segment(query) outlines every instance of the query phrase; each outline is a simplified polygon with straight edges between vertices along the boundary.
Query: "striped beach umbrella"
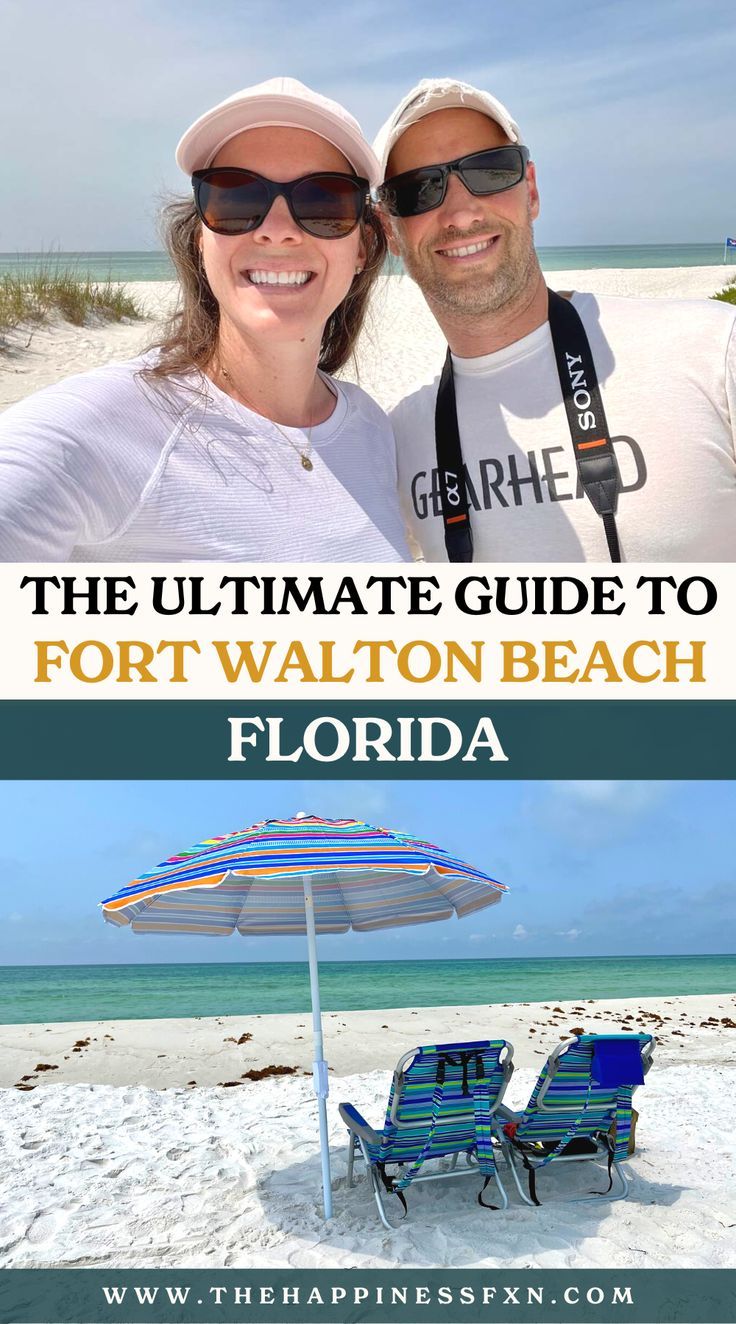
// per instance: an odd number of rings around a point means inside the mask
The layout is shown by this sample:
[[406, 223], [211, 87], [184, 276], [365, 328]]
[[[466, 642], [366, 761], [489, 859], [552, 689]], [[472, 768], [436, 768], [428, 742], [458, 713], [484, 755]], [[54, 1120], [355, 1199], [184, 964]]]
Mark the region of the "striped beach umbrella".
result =
[[363, 932], [461, 917], [499, 901], [506, 888], [491, 877], [430, 843], [351, 819], [330, 820], [299, 813], [295, 818], [268, 820], [226, 835], [209, 838], [163, 862], [102, 902], [104, 920], [140, 933], [261, 934], [307, 934], [314, 1037], [314, 1086], [318, 1101], [325, 1217], [332, 1215], [327, 1122], [328, 1068], [324, 1057], [318, 979], [316, 935], [354, 930]]

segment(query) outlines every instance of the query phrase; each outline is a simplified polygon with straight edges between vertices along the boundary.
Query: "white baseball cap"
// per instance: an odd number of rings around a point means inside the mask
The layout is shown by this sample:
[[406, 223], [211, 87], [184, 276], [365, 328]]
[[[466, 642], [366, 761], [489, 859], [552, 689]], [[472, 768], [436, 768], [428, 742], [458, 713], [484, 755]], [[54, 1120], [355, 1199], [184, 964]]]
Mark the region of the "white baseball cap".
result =
[[520, 129], [503, 104], [490, 94], [460, 80], [448, 79], [424, 79], [417, 84], [403, 99], [379, 131], [373, 144], [373, 148], [380, 162], [380, 181], [384, 179], [389, 156], [396, 143], [408, 127], [430, 114], [440, 110], [462, 108], [478, 111], [497, 122], [511, 142], [520, 144], [522, 140]]
[[200, 116], [183, 135], [176, 150], [176, 162], [187, 175], [209, 166], [225, 143], [245, 129], [270, 126], [291, 127], [308, 130], [327, 140], [345, 156], [359, 176], [367, 178], [372, 186], [381, 180], [378, 161], [355, 118], [340, 104], [317, 93], [294, 78], [278, 77], [241, 90]]

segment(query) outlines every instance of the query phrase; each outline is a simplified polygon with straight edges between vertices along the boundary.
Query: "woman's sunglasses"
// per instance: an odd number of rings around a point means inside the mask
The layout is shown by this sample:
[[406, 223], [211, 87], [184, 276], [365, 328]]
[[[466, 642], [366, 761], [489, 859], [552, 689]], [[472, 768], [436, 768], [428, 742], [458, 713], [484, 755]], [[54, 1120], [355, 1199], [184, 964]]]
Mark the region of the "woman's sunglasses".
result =
[[283, 195], [295, 223], [310, 236], [325, 239], [338, 239], [348, 236], [359, 223], [366, 207], [369, 185], [367, 180], [357, 176], [331, 172], [310, 174], [285, 183], [277, 183], [246, 169], [226, 167], [194, 171], [192, 182], [197, 213], [206, 227], [218, 234], [235, 236], [251, 232], [262, 224], [276, 198]]
[[512, 188], [524, 179], [529, 155], [528, 147], [511, 145], [470, 154], [447, 163], [431, 165], [402, 173], [387, 180], [377, 189], [377, 196], [391, 214], [404, 218], [419, 215], [439, 207], [444, 201], [450, 174], [456, 174], [471, 193], [478, 196], [492, 195]]

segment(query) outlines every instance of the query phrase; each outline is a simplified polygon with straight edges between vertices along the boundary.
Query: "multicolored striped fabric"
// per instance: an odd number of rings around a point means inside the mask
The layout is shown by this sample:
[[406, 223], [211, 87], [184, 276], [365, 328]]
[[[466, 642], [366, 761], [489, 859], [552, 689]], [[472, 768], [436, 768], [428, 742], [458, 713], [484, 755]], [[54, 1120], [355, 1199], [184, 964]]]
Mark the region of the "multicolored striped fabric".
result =
[[494, 879], [430, 843], [351, 819], [330, 820], [309, 816], [265, 821], [243, 830], [205, 840], [173, 856], [102, 902], [104, 919], [118, 925], [129, 925], [137, 932], [191, 932], [213, 934], [298, 934], [306, 932], [303, 880], [306, 875], [312, 879], [316, 932], [341, 933], [352, 929], [363, 931], [460, 917], [498, 901], [507, 889]]
[[[509, 1075], [501, 1060], [509, 1061], [512, 1050], [505, 1040], [468, 1042], [420, 1047], [405, 1071], [394, 1073], [380, 1145], [367, 1143], [366, 1147], [373, 1163], [413, 1163], [421, 1156], [421, 1161], [476, 1149], [476, 1123], [474, 1093], [479, 1087], [485, 1096], [487, 1108], [492, 1111], [502, 1098]], [[445, 1065], [440, 1102], [437, 1108], [438, 1072], [440, 1061]], [[392, 1116], [395, 1097], [397, 1101], [395, 1121]], [[397, 1184], [399, 1188], [409, 1184], [410, 1178]], [[432, 1119], [436, 1114], [436, 1122], [432, 1131]]]
[[[594, 1042], [611, 1037], [619, 1039], [623, 1036], [580, 1035], [557, 1057], [553, 1056], [544, 1066], [516, 1129], [514, 1138], [517, 1143], [535, 1142], [559, 1144], [564, 1140], [608, 1132], [614, 1120], [616, 1124], [615, 1162], [626, 1158], [631, 1125], [631, 1101], [633, 1086], [624, 1084], [618, 1087], [603, 1087], [591, 1078]], [[638, 1041], [642, 1052], [653, 1042], [649, 1034], [625, 1036]], [[544, 1166], [545, 1158], [541, 1151], [538, 1165], [532, 1152], [529, 1156], [535, 1166]]]

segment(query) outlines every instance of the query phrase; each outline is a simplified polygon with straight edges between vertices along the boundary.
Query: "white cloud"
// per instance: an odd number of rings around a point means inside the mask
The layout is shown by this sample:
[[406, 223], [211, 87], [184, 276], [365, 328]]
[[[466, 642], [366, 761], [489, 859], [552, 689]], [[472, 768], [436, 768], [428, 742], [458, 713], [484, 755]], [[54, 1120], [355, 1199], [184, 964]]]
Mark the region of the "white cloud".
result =
[[585, 781], [574, 780], [552, 784], [553, 792], [556, 798], [580, 805], [602, 806], [619, 814], [633, 814], [645, 811], [662, 799], [667, 789], [666, 784], [654, 781], [630, 781], [601, 779]]
[[590, 848], [614, 841], [619, 842], [642, 831], [655, 810], [659, 810], [674, 793], [673, 784], [654, 781], [629, 781], [600, 779], [588, 781], [574, 780], [550, 783], [534, 791], [527, 802], [526, 811], [533, 819], [537, 829], [542, 828], [577, 852], [589, 852]]
[[517, 924], [512, 935], [513, 939], [517, 941], [525, 941], [529, 936], [529, 934], [525, 927], [521, 924]]
[[300, 783], [297, 793], [298, 803], [295, 797], [293, 813], [303, 810], [308, 813], [326, 817], [350, 817], [392, 830], [411, 831], [400, 821], [401, 815], [397, 814], [391, 790], [377, 783], [354, 781], [332, 784], [313, 782]]

